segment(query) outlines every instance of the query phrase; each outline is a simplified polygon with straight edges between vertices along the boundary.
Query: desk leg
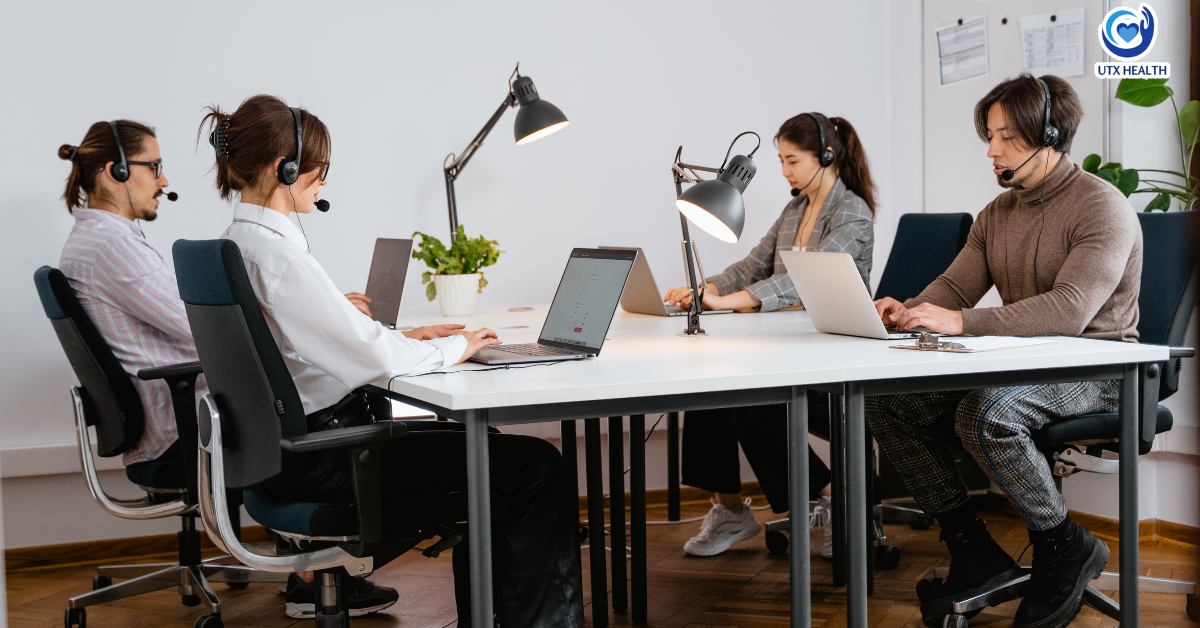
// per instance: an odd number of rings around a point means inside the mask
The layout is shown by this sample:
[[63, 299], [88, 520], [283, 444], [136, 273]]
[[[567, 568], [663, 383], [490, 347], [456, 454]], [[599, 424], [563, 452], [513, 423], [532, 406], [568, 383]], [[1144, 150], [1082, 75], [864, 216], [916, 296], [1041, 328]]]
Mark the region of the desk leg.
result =
[[790, 574], [791, 628], [808, 628], [811, 624], [811, 599], [810, 550], [807, 506], [809, 498], [808, 457], [808, 414], [807, 391], [804, 387], [793, 387], [788, 407], [789, 501], [791, 514], [789, 518], [790, 534]]
[[627, 589], [628, 585], [625, 552], [626, 543], [624, 473], [624, 421], [622, 415], [608, 418], [609, 454], [609, 484], [610, 538], [612, 550], [610, 554], [612, 589], [612, 608], [616, 611], [626, 611], [628, 607]]
[[845, 470], [845, 449], [846, 445], [844, 395], [830, 394], [830, 440], [832, 529], [833, 533], [833, 568], [832, 578], [834, 587], [844, 587], [846, 583], [848, 537], [846, 532], [847, 498]]
[[606, 570], [603, 483], [600, 440], [600, 423], [598, 418], [584, 419], [585, 429], [585, 462], [587, 491], [592, 603], [593, 620], [592, 625], [596, 628], [608, 628], [608, 586]]
[[679, 412], [669, 412], [666, 417], [667, 427], [667, 517], [668, 521], [679, 521], [681, 517], [680, 472], [679, 425]]
[[632, 618], [634, 623], [646, 623], [648, 616], [646, 516], [645, 415], [630, 415], [631, 517], [631, 546], [632, 562], [631, 566]]
[[867, 548], [863, 540], [867, 538], [866, 485], [866, 466], [864, 442], [866, 437], [863, 385], [859, 382], [846, 382], [845, 387], [845, 425], [846, 445], [845, 472], [847, 492], [846, 505], [849, 543], [846, 551], [848, 579], [847, 586], [847, 623], [850, 628], [865, 628], [867, 624]]
[[490, 496], [490, 476], [487, 415], [487, 410], [467, 410], [465, 419], [468, 492], [468, 526], [470, 549], [471, 619], [473, 627], [490, 628], [494, 625]]
[[873, 441], [871, 432], [864, 420], [864, 454], [866, 483], [863, 485], [865, 489], [866, 525], [866, 584], [867, 596], [874, 595], [874, 581], [875, 559], [874, 545], [875, 537], [873, 520], [874, 516], [875, 491], [874, 491], [876, 475]]
[[1134, 627], [1138, 625], [1138, 569], [1139, 565], [1138, 530], [1138, 455], [1139, 451], [1138, 418], [1138, 367], [1134, 365], [1126, 365], [1120, 393], [1119, 492], [1119, 510], [1120, 626]]
[[567, 521], [574, 522], [574, 528], [578, 544], [582, 545], [583, 539], [578, 537], [581, 527], [578, 499], [578, 468], [577, 437], [576, 424], [574, 420], [560, 421], [565, 492], [564, 501], [569, 514]]

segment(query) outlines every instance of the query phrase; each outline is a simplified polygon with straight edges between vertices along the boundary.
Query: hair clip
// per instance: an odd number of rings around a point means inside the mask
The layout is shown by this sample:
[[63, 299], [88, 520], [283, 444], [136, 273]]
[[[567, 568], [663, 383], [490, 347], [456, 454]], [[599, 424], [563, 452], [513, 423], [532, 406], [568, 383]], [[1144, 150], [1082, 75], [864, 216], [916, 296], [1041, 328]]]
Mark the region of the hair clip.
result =
[[218, 120], [209, 136], [209, 142], [214, 148], [216, 152], [216, 156], [229, 155], [228, 144], [228, 139], [226, 136], [230, 123], [230, 118], [223, 118]]
[[72, 146], [70, 155], [67, 160], [73, 162], [78, 151], [80, 147], [78, 146]]

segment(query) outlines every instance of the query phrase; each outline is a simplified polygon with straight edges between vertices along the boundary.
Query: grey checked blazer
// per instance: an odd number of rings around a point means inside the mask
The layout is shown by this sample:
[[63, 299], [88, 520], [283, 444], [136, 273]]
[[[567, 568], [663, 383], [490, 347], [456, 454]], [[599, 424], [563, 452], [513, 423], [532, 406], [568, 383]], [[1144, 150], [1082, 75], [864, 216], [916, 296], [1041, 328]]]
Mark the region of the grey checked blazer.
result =
[[[778, 252], [791, 250], [808, 201], [807, 195], [801, 195], [788, 203], [779, 218], [746, 258], [732, 265], [720, 274], [707, 279], [724, 295], [744, 289], [762, 303], [761, 312], [768, 312], [799, 302], [799, 297]], [[839, 177], [820, 210], [806, 250], [817, 252], [843, 252], [851, 255], [868, 291], [874, 241], [872, 214], [865, 201], [848, 189]]]

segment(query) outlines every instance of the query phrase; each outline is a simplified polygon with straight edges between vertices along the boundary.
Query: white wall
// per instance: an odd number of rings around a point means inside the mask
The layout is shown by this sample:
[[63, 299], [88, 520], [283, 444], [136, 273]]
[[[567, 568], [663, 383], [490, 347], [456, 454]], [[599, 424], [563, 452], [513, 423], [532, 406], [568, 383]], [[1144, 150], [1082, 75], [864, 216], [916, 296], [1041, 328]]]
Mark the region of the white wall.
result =
[[[37, 301], [30, 277], [40, 264], [55, 264], [72, 220], [58, 199], [68, 167], [53, 154], [62, 143], [78, 143], [92, 121], [124, 117], [156, 126], [171, 184], [182, 198], [161, 208], [159, 221], [143, 226], [150, 241], [167, 255], [174, 239], [218, 237], [231, 215], [212, 190], [210, 147], [194, 145], [202, 107], [213, 102], [230, 111], [251, 94], [270, 93], [310, 109], [330, 126], [334, 140], [332, 177], [324, 192], [334, 209], [305, 219], [313, 252], [344, 291], [363, 289], [374, 237], [408, 237], [415, 229], [443, 236], [447, 229], [441, 163], [447, 153], [460, 150], [500, 103], [515, 62], [572, 121], [568, 130], [521, 148], [510, 139], [514, 113], [507, 113], [457, 183], [460, 218], [470, 231], [498, 240], [506, 252], [488, 274], [491, 285], [480, 298], [480, 305], [547, 302], [570, 247], [606, 244], [643, 246], [662, 286], [681, 283], [678, 224], [668, 166], [679, 144], [687, 161], [717, 166], [734, 134], [755, 129], [765, 140], [755, 157], [760, 173], [747, 191], [746, 239], [732, 246], [698, 233], [706, 269], [714, 273], [747, 253], [789, 199], [770, 138], [786, 118], [814, 109], [853, 121], [871, 159], [881, 194], [878, 274], [885, 260], [894, 214], [920, 210], [920, 173], [913, 170], [920, 133], [919, 80], [909, 87], [907, 73], [919, 77], [919, 43], [904, 38], [920, 3], [871, 1], [828, 3], [775, 0], [737, 5], [719, 2], [562, 4], [292, 3], [287, 10], [260, 3], [163, 4], [148, 11], [112, 11], [112, 3], [26, 3], [9, 6], [0, 28], [0, 55], [19, 62], [0, 65], [2, 127], [0, 203], [9, 237], [0, 249], [1, 323], [5, 359], [0, 362], [0, 450], [21, 449], [25, 457], [55, 458], [74, 445], [67, 388], [76, 382]], [[101, 516], [40, 527], [27, 522], [62, 503], [90, 507], [78, 475], [5, 478], [9, 546], [92, 539]], [[403, 308], [431, 307], [423, 300], [415, 264]], [[114, 519], [113, 536], [128, 536], [134, 531]], [[902, 127], [900, 148], [891, 135]], [[743, 138], [739, 153], [753, 147]]]

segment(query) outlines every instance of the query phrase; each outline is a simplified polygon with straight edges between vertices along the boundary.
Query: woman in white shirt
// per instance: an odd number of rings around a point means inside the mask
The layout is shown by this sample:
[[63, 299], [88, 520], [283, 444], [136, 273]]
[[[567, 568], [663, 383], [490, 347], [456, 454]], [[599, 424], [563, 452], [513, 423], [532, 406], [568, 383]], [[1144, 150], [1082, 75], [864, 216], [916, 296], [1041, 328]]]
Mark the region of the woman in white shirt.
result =
[[[291, 213], [312, 213], [328, 173], [331, 142], [326, 125], [307, 111], [291, 108], [274, 96], [259, 95], [246, 100], [230, 115], [212, 106], [201, 125], [202, 133], [207, 123], [216, 153], [217, 186], [222, 198], [230, 202], [237, 194], [232, 223], [223, 236], [238, 243], [255, 294], [301, 398], [310, 432], [366, 424], [389, 406], [369, 401], [360, 387], [382, 378], [429, 373], [461, 362], [480, 349], [500, 342], [492, 330], [465, 331], [460, 324], [425, 327], [401, 334], [386, 329], [363, 312], [368, 306], [361, 294], [342, 295], [309, 251], [304, 235], [288, 218]], [[502, 625], [571, 628], [582, 625], [581, 574], [573, 521], [566, 516], [561, 456], [555, 446], [536, 438], [492, 433], [490, 439], [496, 595], [495, 606]], [[382, 459], [385, 489], [396, 497], [384, 500], [384, 527], [400, 532], [415, 526], [463, 521], [466, 513], [466, 470], [465, 433], [446, 422], [423, 422], [411, 426], [409, 436], [387, 442]], [[270, 490], [317, 500], [352, 500], [348, 468], [341, 455], [313, 456], [307, 467]], [[453, 559], [460, 626], [470, 626], [468, 560], [464, 544], [455, 548]]]

